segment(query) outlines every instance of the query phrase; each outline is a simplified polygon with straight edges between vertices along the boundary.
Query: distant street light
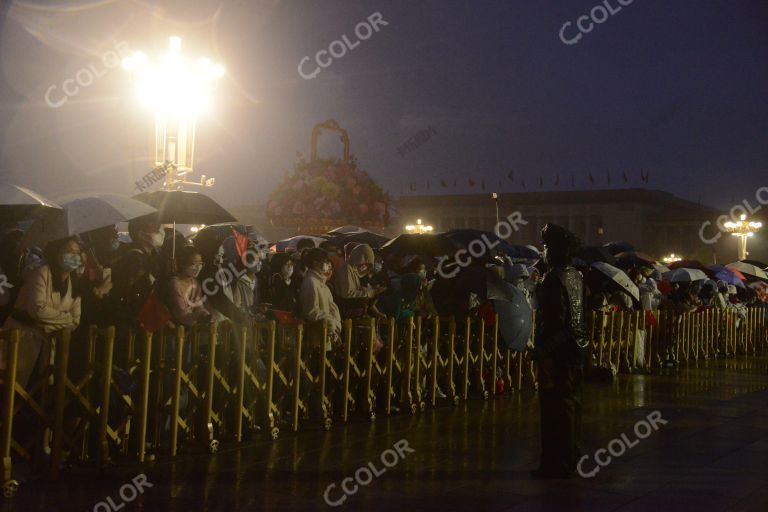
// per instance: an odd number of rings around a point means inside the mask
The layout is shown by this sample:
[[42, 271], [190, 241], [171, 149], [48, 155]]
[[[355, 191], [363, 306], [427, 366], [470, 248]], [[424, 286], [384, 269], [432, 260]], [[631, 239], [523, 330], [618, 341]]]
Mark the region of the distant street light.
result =
[[747, 247], [747, 242], [748, 238], [754, 236], [754, 233], [758, 231], [762, 228], [762, 222], [747, 221], [746, 215], [742, 214], [738, 222], [733, 222], [729, 221], [723, 224], [726, 231], [732, 234], [732, 236], [738, 237], [738, 259], [742, 260], [746, 259], [748, 254]]
[[662, 258], [662, 260], [666, 265], [676, 262], [680, 261], [683, 259], [681, 257], [677, 256], [673, 253], [671, 253], [671, 254]]
[[165, 174], [164, 189], [181, 189], [184, 185], [213, 186], [215, 178], [207, 178], [203, 175], [199, 183], [186, 181], [187, 176], [192, 173], [196, 123], [197, 117], [209, 110], [212, 93], [216, 80], [225, 74], [222, 64], [212, 64], [209, 59], [201, 58], [194, 62], [180, 54], [182, 40], [175, 36], [170, 38], [169, 52], [162, 55], [152, 61], [139, 51], [123, 60], [123, 67], [131, 73], [136, 82], [136, 95], [138, 100], [153, 111], [155, 116], [155, 133], [154, 166], [165, 166], [170, 171]]
[[498, 193], [494, 192], [492, 194], [492, 199], [493, 199], [495, 203], [496, 221], [496, 225], [497, 227], [500, 223], [499, 216]]
[[406, 225], [405, 228], [408, 233], [421, 234], [429, 233], [433, 231], [433, 227], [430, 225], [423, 225], [421, 219], [417, 219], [416, 225]]

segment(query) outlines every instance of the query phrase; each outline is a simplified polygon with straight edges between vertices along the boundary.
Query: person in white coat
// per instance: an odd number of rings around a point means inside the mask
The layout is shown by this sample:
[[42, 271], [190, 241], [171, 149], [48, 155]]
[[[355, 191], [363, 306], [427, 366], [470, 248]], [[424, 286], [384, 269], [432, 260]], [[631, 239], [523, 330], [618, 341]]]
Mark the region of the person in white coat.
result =
[[[84, 265], [81, 245], [73, 238], [69, 238], [50, 242], [45, 250], [46, 263], [31, 271], [25, 279], [10, 315], [3, 325], [3, 329], [22, 329], [22, 335], [17, 364], [17, 380], [24, 387], [35, 372], [42, 372], [50, 357], [51, 349], [50, 335], [62, 330], [75, 330], [79, 324], [81, 312], [81, 299], [75, 283], [75, 272]], [[6, 361], [0, 359], [0, 368], [6, 368]]]
[[302, 258], [302, 262], [307, 270], [302, 280], [299, 296], [301, 315], [304, 320], [311, 322], [327, 321], [329, 336], [326, 346], [326, 350], [330, 350], [333, 342], [340, 340], [341, 326], [341, 318], [338, 307], [334, 301], [332, 294], [326, 283], [333, 272], [331, 263], [325, 251], [317, 248], [313, 248], [306, 251]]

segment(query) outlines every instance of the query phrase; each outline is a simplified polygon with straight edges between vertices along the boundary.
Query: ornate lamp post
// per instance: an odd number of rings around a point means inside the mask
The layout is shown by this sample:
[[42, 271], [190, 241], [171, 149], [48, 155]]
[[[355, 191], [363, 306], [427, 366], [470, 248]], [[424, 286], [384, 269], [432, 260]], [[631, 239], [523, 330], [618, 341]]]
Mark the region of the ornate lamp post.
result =
[[123, 60], [123, 67], [131, 73], [136, 83], [136, 95], [139, 101], [153, 110], [155, 117], [155, 145], [153, 155], [154, 167], [164, 169], [164, 190], [180, 190], [184, 185], [213, 186], [214, 180], [203, 175], [198, 183], [186, 180], [193, 171], [193, 162], [196, 122], [198, 117], [208, 110], [213, 88], [217, 79], [225, 74], [222, 64], [214, 64], [204, 57], [195, 61], [181, 55], [181, 38], [171, 36], [169, 51], [153, 60], [148, 59], [145, 54], [138, 52]]
[[747, 247], [747, 242], [748, 238], [754, 236], [754, 233], [758, 231], [762, 228], [762, 222], [747, 221], [746, 215], [742, 214], [738, 222], [727, 221], [724, 225], [725, 230], [738, 238], [738, 260], [745, 260], [748, 254]]
[[423, 225], [421, 219], [417, 219], [417, 223], [414, 225], [409, 225], [411, 224], [405, 226], [406, 232], [413, 234], [420, 234], [431, 233], [433, 230], [433, 226], [429, 225]]

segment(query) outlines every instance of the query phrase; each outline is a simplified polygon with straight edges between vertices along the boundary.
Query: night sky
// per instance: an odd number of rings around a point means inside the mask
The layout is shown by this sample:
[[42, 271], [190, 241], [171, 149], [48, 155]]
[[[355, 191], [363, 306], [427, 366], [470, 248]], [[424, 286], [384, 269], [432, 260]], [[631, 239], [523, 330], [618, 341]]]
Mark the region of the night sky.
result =
[[[635, 0], [569, 46], [557, 35], [565, 22], [574, 22], [564, 33], [576, 37], [575, 19], [599, 4], [597, 0], [535, 1], [345, 1], [81, 1], [79, 2], [4, 2], [0, 40], [0, 179], [23, 184], [57, 200], [89, 192], [133, 193], [133, 181], [147, 172], [152, 117], [135, 104], [123, 69], [102, 69], [103, 75], [55, 109], [45, 105], [45, 92], [89, 65], [105, 68], [100, 56], [119, 42], [154, 55], [166, 50], [168, 35], [179, 35], [184, 41], [183, 53], [220, 60], [228, 71], [217, 90], [215, 109], [197, 125], [196, 170], [218, 179], [211, 194], [229, 207], [261, 202], [301, 152], [308, 156], [311, 127], [331, 117], [347, 128], [360, 165], [393, 194], [424, 193], [429, 180], [431, 193], [479, 191], [484, 180], [489, 190], [516, 191], [556, 189], [647, 186], [725, 209], [745, 198], [754, 204], [755, 190], [768, 184], [768, 6], [767, 0]], [[354, 42], [354, 26], [377, 11], [388, 24], [309, 81], [298, 76], [297, 64], [346, 34]], [[430, 127], [433, 137], [403, 156], [397, 151], [409, 138]], [[323, 139], [323, 155], [341, 155], [336, 139]], [[648, 184], [641, 183], [640, 172], [648, 173]], [[619, 0], [607, 0], [614, 10]], [[478, 185], [468, 187], [470, 175]]]

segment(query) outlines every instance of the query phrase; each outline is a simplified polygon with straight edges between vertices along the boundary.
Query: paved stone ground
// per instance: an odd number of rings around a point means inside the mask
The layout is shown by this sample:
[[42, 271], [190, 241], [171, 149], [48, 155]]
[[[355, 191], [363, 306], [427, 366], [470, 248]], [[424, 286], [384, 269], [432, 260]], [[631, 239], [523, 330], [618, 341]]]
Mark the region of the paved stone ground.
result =
[[[121, 511], [227, 511], [288, 510], [485, 511], [581, 510], [588, 511], [768, 511], [768, 358], [740, 358], [710, 361], [650, 376], [620, 376], [613, 384], [588, 384], [586, 391], [583, 451], [590, 455], [624, 433], [634, 442], [634, 424], [656, 410], [667, 423], [589, 478], [549, 481], [531, 481], [527, 471], [536, 466], [538, 454], [538, 408], [535, 393], [529, 392], [487, 401], [473, 400], [455, 407], [444, 406], [417, 414], [378, 419], [374, 424], [361, 420], [325, 432], [320, 430], [285, 436], [275, 442], [259, 441], [237, 448], [225, 448], [215, 456], [187, 453], [175, 462], [157, 462], [144, 468], [118, 466], [105, 475], [80, 469], [69, 474], [59, 484], [25, 484], [17, 498], [2, 505], [6, 511], [109, 511], [109, 505], [96, 505], [110, 496]], [[331, 483], [330, 500], [341, 499], [341, 481], [371, 461], [380, 472], [382, 453], [404, 438], [412, 450], [379, 477], [359, 489], [338, 507], [330, 507], [322, 497]], [[142, 497], [120, 508], [119, 488], [143, 471], [152, 485]], [[592, 457], [583, 467], [589, 471], [596, 466]], [[394, 462], [392, 451], [384, 458]]]

